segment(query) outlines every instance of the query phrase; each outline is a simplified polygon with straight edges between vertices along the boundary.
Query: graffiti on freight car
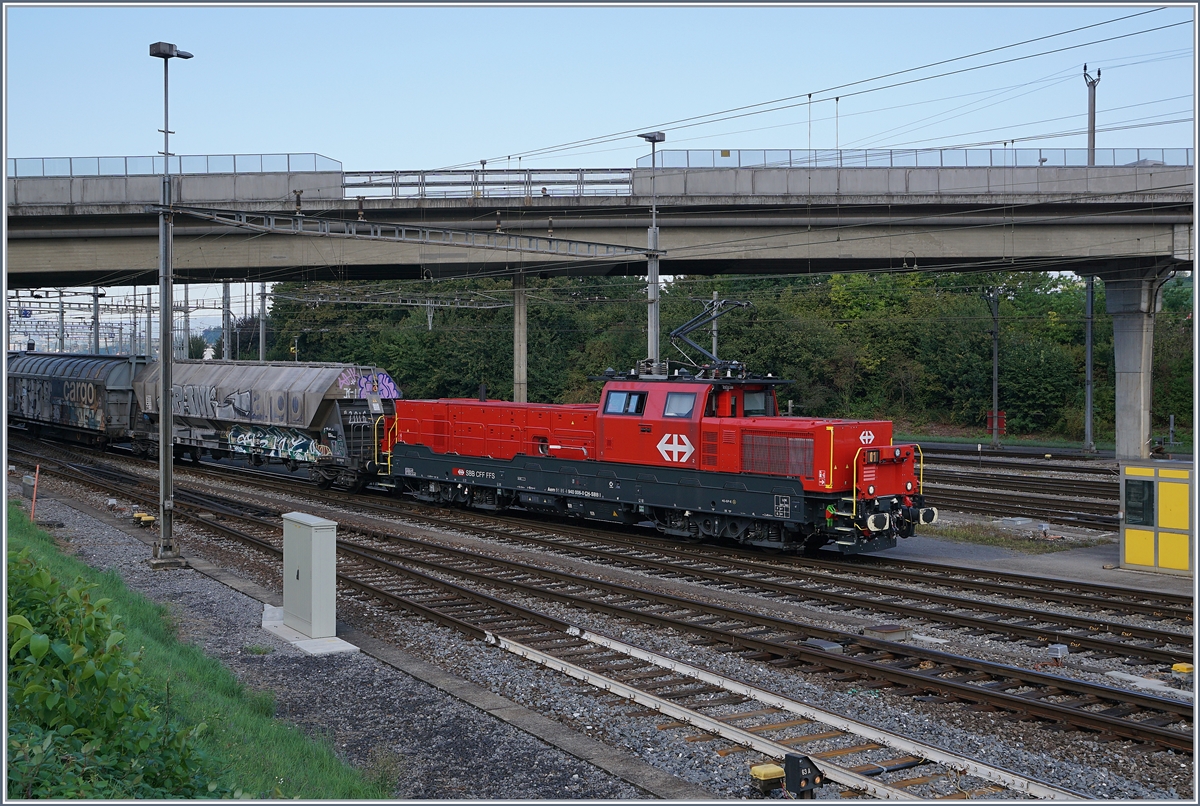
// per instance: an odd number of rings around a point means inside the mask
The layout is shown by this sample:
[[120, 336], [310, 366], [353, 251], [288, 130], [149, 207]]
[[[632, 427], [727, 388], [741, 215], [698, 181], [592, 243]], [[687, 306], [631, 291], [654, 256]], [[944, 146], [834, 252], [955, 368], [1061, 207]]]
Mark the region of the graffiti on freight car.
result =
[[27, 378], [9, 378], [10, 411], [22, 417], [38, 419], [44, 419], [47, 413], [43, 411], [44, 407], [52, 398], [50, 381]]
[[401, 395], [393, 379], [385, 372], [381, 371], [365, 374], [357, 367], [346, 367], [339, 376], [336, 384], [343, 392], [345, 397], [363, 399], [367, 398], [368, 394], [375, 394], [384, 399], [399, 399]]
[[173, 404], [173, 414], [184, 416], [200, 417], [217, 420], [230, 420], [250, 417], [252, 392], [248, 390], [232, 392], [222, 397], [216, 386], [201, 384], [188, 384], [174, 387]]
[[257, 454], [266, 456], [312, 462], [331, 455], [330, 449], [314, 440], [311, 435], [296, 429], [274, 427], [248, 426], [235, 426], [231, 427], [227, 435], [227, 440], [231, 450], [236, 453]]
[[105, 431], [107, 423], [106, 419], [103, 388], [90, 383], [49, 379], [23, 378], [9, 378], [9, 415], [36, 421], [48, 422], [91, 431]]

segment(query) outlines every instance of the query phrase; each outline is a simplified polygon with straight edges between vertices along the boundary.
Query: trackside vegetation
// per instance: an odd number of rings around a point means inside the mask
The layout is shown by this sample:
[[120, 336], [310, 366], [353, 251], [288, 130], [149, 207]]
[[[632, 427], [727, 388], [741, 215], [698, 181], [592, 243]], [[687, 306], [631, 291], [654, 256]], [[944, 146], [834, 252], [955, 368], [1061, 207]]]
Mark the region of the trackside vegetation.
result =
[[7, 797], [92, 799], [231, 798], [379, 799], [390, 795], [389, 782], [344, 765], [327, 743], [311, 740], [292, 727], [273, 718], [273, 697], [244, 688], [223, 665], [194, 646], [177, 640], [169, 611], [126, 587], [114, 571], [100, 572], [60, 552], [50, 536], [34, 526], [16, 501], [9, 503], [7, 517], [7, 709]]
[[[1079, 443], [1085, 435], [1085, 286], [1075, 274], [1044, 272], [938, 273], [914, 271], [830, 275], [673, 277], [661, 293], [662, 356], [676, 362], [683, 358], [666, 339], [670, 330], [700, 313], [711, 295], [754, 303], [719, 320], [718, 356], [745, 362], [751, 371], [794, 380], [778, 394], [798, 415], [894, 420], [912, 435], [946, 433], [983, 434], [992, 399], [992, 312], [984, 294], [995, 292], [999, 299], [999, 408], [1007, 413], [1008, 436]], [[512, 281], [503, 277], [409, 281], [277, 284], [268, 324], [268, 357], [277, 360], [362, 362], [386, 368], [408, 398], [474, 397], [483, 382], [493, 398], [512, 399]], [[595, 402], [601, 385], [586, 379], [610, 367], [625, 373], [645, 356], [645, 283], [638, 277], [567, 277], [527, 275], [529, 400], [554, 403]], [[1185, 272], [1166, 282], [1155, 324], [1152, 424], [1155, 437], [1165, 437], [1173, 414], [1177, 439], [1190, 444], [1194, 389], [1192, 366], [1192, 276]], [[1115, 421], [1115, 377], [1112, 318], [1107, 314], [1103, 282], [1097, 281], [1094, 308], [1094, 436], [1099, 442], [1112, 441]], [[710, 345], [708, 333], [696, 332], [692, 339]], [[426, 298], [432, 307], [410, 305]]]

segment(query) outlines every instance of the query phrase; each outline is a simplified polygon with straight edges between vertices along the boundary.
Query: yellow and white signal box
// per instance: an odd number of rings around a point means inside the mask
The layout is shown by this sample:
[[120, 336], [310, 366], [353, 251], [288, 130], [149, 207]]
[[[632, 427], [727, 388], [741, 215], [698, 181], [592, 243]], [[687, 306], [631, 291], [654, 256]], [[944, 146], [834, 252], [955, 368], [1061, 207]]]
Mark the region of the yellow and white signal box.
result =
[[1194, 464], [1190, 462], [1142, 460], [1121, 463], [1121, 480], [1120, 567], [1182, 575], [1194, 575], [1196, 532]]

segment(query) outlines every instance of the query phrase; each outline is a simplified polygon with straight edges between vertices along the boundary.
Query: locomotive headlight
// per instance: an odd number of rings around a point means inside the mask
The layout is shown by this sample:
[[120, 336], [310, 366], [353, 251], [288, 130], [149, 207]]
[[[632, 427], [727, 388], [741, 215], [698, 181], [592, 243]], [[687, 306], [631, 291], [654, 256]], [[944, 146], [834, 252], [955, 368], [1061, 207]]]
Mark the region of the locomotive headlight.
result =
[[901, 449], [897, 447], [896, 449], [895, 447], [894, 454], [895, 458], [899, 459], [901, 457], [901, 453], [902, 453]]
[[874, 485], [870, 485], [867, 490], [869, 495], [874, 495], [875, 493], [875, 489]]
[[913, 485], [911, 481], [907, 481], [909, 482], [906, 482], [906, 489], [907, 491], [911, 491], [913, 489]]

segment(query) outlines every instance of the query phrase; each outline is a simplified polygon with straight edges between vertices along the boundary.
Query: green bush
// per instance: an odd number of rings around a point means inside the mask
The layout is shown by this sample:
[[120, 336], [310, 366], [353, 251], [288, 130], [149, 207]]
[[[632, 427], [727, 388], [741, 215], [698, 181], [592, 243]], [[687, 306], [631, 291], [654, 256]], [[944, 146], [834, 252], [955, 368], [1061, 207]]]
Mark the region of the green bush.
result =
[[229, 791], [217, 785], [206, 756], [196, 748], [196, 739], [205, 726], [184, 727], [160, 713], [140, 675], [139, 653], [126, 653], [120, 617], [109, 612], [107, 597], [92, 601], [93, 584], [78, 578], [69, 588], [34, 563], [28, 549], [8, 553], [8, 643], [7, 702], [9, 718], [7, 792], [10, 797], [135, 798], [222, 796]]

